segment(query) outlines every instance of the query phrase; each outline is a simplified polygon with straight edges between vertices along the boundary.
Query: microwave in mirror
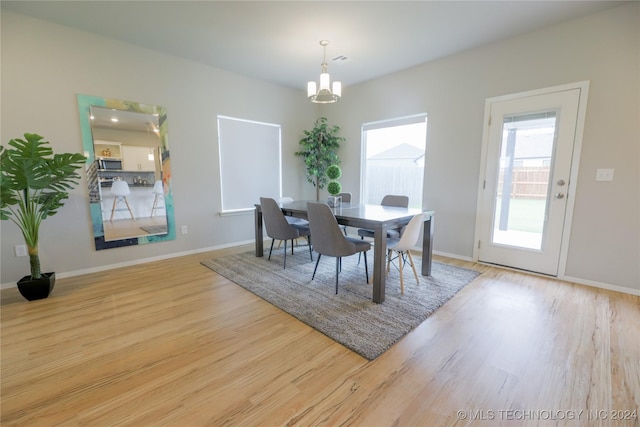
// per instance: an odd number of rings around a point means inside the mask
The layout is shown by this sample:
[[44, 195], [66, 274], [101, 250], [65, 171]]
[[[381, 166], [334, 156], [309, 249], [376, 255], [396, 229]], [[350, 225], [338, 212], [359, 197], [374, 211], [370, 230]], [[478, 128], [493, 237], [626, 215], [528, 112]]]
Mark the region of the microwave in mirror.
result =
[[97, 159], [98, 167], [99, 170], [122, 170], [122, 160], [118, 159]]

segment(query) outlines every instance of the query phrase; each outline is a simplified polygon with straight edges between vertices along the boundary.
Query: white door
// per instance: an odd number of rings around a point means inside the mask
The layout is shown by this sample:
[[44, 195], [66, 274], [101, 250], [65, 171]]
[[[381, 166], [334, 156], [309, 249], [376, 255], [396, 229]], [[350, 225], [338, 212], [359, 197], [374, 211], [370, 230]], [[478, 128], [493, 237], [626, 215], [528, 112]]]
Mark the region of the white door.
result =
[[559, 268], [568, 201], [572, 196], [571, 172], [582, 88], [565, 89], [495, 101], [488, 100], [488, 116], [484, 148], [485, 167], [483, 184], [479, 196], [479, 239], [477, 252], [479, 261], [501, 265], [556, 276]]

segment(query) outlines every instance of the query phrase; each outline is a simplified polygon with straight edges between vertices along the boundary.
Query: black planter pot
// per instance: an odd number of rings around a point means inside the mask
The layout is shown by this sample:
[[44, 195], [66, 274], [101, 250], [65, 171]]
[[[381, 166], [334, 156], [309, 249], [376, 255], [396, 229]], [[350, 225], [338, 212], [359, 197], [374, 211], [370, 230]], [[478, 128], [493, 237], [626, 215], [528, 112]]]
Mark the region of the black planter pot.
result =
[[53, 290], [55, 283], [55, 272], [50, 272], [48, 273], [42, 273], [40, 279], [31, 279], [31, 276], [25, 276], [17, 282], [17, 286], [21, 295], [29, 301], [47, 298]]

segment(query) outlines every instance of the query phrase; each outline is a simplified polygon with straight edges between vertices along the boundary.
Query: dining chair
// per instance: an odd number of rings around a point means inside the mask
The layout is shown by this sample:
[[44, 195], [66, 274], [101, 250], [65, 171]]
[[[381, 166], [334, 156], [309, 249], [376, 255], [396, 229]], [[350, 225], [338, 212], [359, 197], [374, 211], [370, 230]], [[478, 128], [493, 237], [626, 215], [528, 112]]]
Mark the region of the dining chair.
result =
[[159, 180], [155, 181], [154, 186], [152, 192], [154, 195], [154, 199], [151, 212], [151, 217], [154, 217], [155, 213], [159, 208], [161, 209], [163, 208], [158, 206], [159, 200], [164, 197], [164, 191], [163, 184], [162, 180]]
[[[385, 195], [382, 200], [380, 204], [382, 206], [401, 207], [408, 208], [409, 200], [408, 196], [400, 195]], [[370, 238], [374, 238], [375, 235], [374, 230], [368, 229], [358, 229], [357, 233], [363, 240], [365, 237]], [[400, 229], [388, 229], [387, 232], [387, 238], [400, 238]]]
[[[382, 206], [401, 207], [408, 208], [409, 200], [408, 196], [400, 195], [385, 195], [382, 200], [380, 204]], [[367, 237], [374, 238], [374, 231], [369, 229], [358, 229], [358, 235], [362, 238]], [[398, 238], [400, 237], [400, 229], [391, 229], [387, 231], [387, 237]]]
[[287, 244], [288, 239], [292, 241], [291, 248], [292, 256], [294, 249], [293, 241], [299, 237], [303, 236], [307, 238], [311, 260], [313, 261], [311, 245], [310, 230], [308, 226], [290, 224], [286, 221], [285, 216], [278, 204], [274, 199], [270, 198], [260, 197], [260, 203], [267, 235], [272, 239], [268, 260], [270, 260], [275, 240], [281, 240], [285, 242], [284, 249], [284, 261], [283, 266], [286, 270]]
[[[390, 238], [387, 242], [387, 273], [389, 273], [391, 264], [394, 259], [398, 259], [400, 279], [401, 294], [404, 294], [403, 271], [403, 265], [406, 265], [407, 257], [413, 270], [416, 281], [419, 285], [419, 280], [413, 259], [411, 255], [411, 248], [415, 247], [420, 237], [421, 225], [423, 221], [423, 214], [416, 214], [410, 221], [404, 229], [400, 238]], [[397, 254], [396, 258], [392, 258], [393, 251]]]
[[341, 197], [342, 202], [347, 203], [351, 203], [352, 193], [350, 192], [342, 192], [337, 195]]
[[[287, 215], [285, 218], [288, 223], [292, 225], [300, 225], [308, 227], [308, 221], [303, 218], [299, 218]], [[292, 202], [295, 200], [291, 197], [286, 196], [279, 198], [279, 203], [283, 204]]]
[[[308, 228], [308, 222], [306, 219], [285, 215], [285, 219], [289, 224], [297, 227]], [[290, 203], [295, 200], [291, 197], [287, 196], [279, 197], [279, 203], [282, 204]], [[278, 244], [277, 249], [281, 249], [280, 248], [282, 241], [279, 241]], [[299, 239], [295, 239], [296, 243]], [[299, 237], [304, 237], [303, 235]]]
[[364, 252], [366, 282], [369, 283], [367, 260], [366, 252], [372, 247], [369, 242], [352, 237], [344, 236], [334, 215], [330, 208], [327, 204], [316, 202], [307, 202], [307, 210], [311, 235], [313, 242], [313, 250], [318, 253], [316, 263], [312, 277], [314, 279], [319, 262], [322, 255], [331, 256], [336, 258], [336, 270], [335, 277], [336, 295], [338, 292], [338, 283], [342, 257]]
[[113, 222], [114, 215], [118, 202], [124, 202], [131, 216], [131, 217], [135, 222], [135, 217], [129, 204], [126, 196], [130, 194], [130, 190], [127, 182], [122, 180], [113, 180], [111, 188], [111, 192], [114, 197], [111, 214], [110, 222]]
[[[343, 203], [351, 203], [352, 196], [352, 192], [342, 192], [338, 194], [338, 195]], [[345, 235], [346, 237], [347, 235], [347, 227], [348, 226], [344, 225], [339, 226], [341, 227]]]

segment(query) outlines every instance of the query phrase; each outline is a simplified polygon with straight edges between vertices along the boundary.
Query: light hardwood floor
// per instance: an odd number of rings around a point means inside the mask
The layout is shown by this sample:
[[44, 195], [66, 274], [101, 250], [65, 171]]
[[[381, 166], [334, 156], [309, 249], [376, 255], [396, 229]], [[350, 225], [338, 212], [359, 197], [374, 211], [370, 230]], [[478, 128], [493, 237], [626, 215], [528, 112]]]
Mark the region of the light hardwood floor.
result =
[[204, 253], [89, 275], [58, 280], [54, 292], [46, 301], [26, 302], [14, 288], [1, 291], [1, 426], [404, 426], [503, 425], [640, 426], [632, 411], [640, 410], [640, 297], [617, 293], [441, 257], [436, 260], [480, 270], [484, 273], [378, 359], [371, 363], [198, 263], [202, 260], [245, 248]]

